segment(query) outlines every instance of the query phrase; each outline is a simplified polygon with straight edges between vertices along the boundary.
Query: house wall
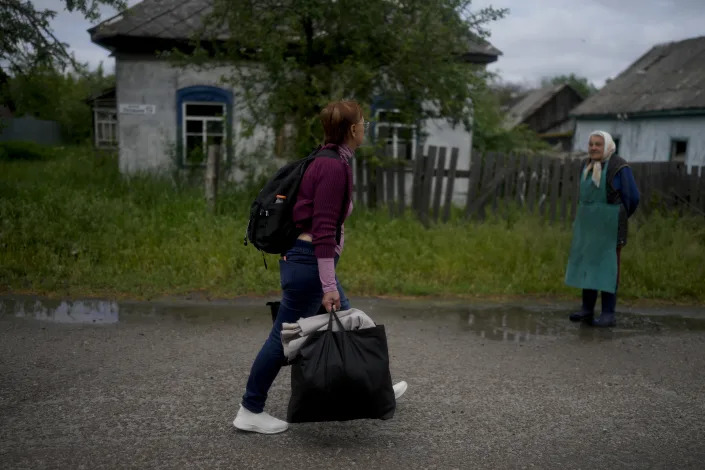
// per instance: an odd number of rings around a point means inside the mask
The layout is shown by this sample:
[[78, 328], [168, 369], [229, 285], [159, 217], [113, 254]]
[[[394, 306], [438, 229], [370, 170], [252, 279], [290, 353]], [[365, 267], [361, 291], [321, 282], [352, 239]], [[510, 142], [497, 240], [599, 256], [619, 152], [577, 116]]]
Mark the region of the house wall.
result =
[[[181, 136], [177, 136], [177, 105], [176, 98], [177, 90], [187, 87], [201, 85], [218, 87], [235, 93], [232, 87], [222, 85], [218, 79], [229, 70], [224, 67], [207, 70], [182, 69], [174, 67], [166, 61], [151, 57], [119, 55], [116, 59], [116, 69], [119, 140], [120, 145], [119, 154], [120, 171], [124, 173], [133, 173], [141, 171], [155, 171], [173, 168], [176, 162], [176, 145]], [[236, 157], [244, 152], [253, 151], [261, 145], [267, 146], [271, 150], [273, 139], [270, 131], [264, 128], [257, 129], [253, 136], [245, 138], [241, 137], [242, 129], [242, 120], [250, 115], [241, 103], [234, 102], [232, 111], [233, 153]], [[131, 114], [118, 112], [121, 104], [155, 105], [155, 114]], [[243, 175], [235, 175], [236, 180]]]
[[[119, 161], [121, 173], [164, 170], [174, 167], [176, 159], [177, 131], [176, 91], [186, 87], [201, 85], [220, 87], [236, 94], [233, 88], [221, 84], [218, 79], [229, 71], [226, 67], [200, 71], [196, 70], [175, 68], [168, 62], [150, 57], [121, 54], [116, 57], [117, 102], [118, 110], [121, 104], [155, 105], [155, 114], [136, 114], [118, 113], [119, 143]], [[427, 135], [423, 143], [425, 151], [432, 145], [459, 148], [458, 169], [469, 170], [472, 135], [461, 124], [454, 126], [442, 119], [425, 120], [422, 124]], [[274, 138], [271, 129], [259, 128], [252, 137], [243, 138], [242, 133], [242, 120], [250, 116], [247, 110], [235, 99], [232, 112], [233, 154], [236, 162], [242, 155], [260, 149], [273, 155]], [[467, 181], [457, 180], [453, 198], [459, 203], [464, 203], [467, 190]], [[235, 169], [230, 177], [236, 181], [241, 180], [244, 175], [242, 171]], [[446, 160], [446, 168], [450, 162], [450, 150]]]
[[595, 130], [603, 130], [620, 139], [619, 155], [629, 161], [640, 162], [653, 162], [669, 161], [671, 150], [671, 139], [687, 139], [688, 143], [686, 155], [686, 163], [688, 167], [705, 165], [705, 116], [692, 116], [688, 117], [658, 118], [649, 118], [621, 120], [594, 120], [578, 119], [573, 144], [573, 151], [586, 151], [590, 133]]
[[[423, 130], [428, 134], [423, 142], [424, 150], [424, 154], [427, 154], [429, 146], [447, 147], [445, 166], [446, 169], [450, 168], [451, 148], [456, 146], [459, 150], [457, 169], [466, 171], [470, 169], [472, 142], [472, 133], [466, 130], [463, 124], [452, 125], [449, 121], [441, 119], [430, 119], [423, 121]], [[469, 183], [469, 178], [459, 178], [455, 180], [453, 188], [453, 203], [460, 205], [465, 205]], [[445, 194], [445, 178], [444, 180], [442, 194]], [[411, 183], [408, 183], [409, 188]]]

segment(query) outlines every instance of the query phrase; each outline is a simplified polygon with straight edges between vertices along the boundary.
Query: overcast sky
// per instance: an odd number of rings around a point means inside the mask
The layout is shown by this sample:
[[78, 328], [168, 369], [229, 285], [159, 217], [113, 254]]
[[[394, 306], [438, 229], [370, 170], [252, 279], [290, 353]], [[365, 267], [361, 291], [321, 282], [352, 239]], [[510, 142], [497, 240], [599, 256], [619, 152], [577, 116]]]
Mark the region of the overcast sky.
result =
[[[573, 73], [586, 77], [599, 87], [608, 78], [614, 77], [656, 44], [705, 35], [705, 0], [474, 0], [473, 5], [477, 8], [491, 5], [497, 8], [509, 8], [510, 12], [505, 18], [489, 25], [492, 44], [504, 53], [490, 69], [500, 74], [503, 80], [537, 86], [542, 77]], [[70, 14], [62, 10], [52, 24], [58, 38], [69, 44], [79, 60], [86, 61], [96, 67], [102, 60], [106, 69], [112, 71], [115, 63], [105, 49], [91, 43], [86, 30], [91, 26], [80, 14]], [[37, 7], [57, 8], [58, 0], [32, 0]], [[103, 20], [115, 15], [115, 10], [104, 8]], [[128, 0], [131, 6], [140, 0]]]

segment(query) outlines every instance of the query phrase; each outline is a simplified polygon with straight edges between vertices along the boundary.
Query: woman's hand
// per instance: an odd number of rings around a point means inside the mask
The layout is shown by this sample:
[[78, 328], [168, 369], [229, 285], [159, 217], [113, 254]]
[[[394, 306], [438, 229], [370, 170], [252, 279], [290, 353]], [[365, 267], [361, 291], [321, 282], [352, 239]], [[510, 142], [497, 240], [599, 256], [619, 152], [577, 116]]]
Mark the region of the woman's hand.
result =
[[340, 299], [340, 295], [338, 290], [334, 290], [323, 294], [322, 304], [328, 313], [334, 308], [337, 312], [341, 308]]

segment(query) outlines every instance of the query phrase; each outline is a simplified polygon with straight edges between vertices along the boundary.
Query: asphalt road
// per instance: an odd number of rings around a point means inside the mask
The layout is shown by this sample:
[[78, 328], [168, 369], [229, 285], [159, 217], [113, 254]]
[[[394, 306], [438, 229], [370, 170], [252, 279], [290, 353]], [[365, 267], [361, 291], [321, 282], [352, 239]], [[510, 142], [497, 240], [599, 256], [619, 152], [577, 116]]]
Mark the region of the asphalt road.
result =
[[[171, 301], [147, 303], [64, 304], [0, 298], [0, 468], [209, 468], [285, 468], [289, 470], [327, 468], [451, 469], [486, 468], [703, 468], [705, 457], [705, 309], [688, 309], [681, 318], [668, 308], [620, 315], [618, 329], [603, 331], [568, 323], [566, 305], [478, 305], [456, 302], [430, 302], [353, 299], [353, 303], [387, 328], [393, 378], [410, 383], [392, 420], [291, 425], [287, 433], [266, 436], [235, 431], [232, 424], [252, 360], [271, 326], [264, 299], [212, 302]], [[284, 368], [271, 390], [267, 410], [277, 417], [286, 417], [290, 372]]]

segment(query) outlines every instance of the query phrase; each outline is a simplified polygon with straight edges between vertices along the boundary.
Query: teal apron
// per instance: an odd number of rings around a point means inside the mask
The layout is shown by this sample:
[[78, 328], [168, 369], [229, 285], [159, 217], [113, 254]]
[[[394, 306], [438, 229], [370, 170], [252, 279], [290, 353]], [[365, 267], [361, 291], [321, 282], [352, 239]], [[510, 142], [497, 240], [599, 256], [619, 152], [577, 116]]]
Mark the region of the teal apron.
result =
[[619, 212], [619, 204], [607, 204], [606, 175], [606, 164], [604, 164], [599, 189], [595, 186], [589, 172], [587, 179], [583, 179], [581, 170], [580, 197], [576, 218], [573, 227], [573, 236], [565, 279], [567, 285], [583, 289], [592, 289], [611, 293], [615, 293], [617, 284], [617, 256], [616, 251], [617, 243]]

